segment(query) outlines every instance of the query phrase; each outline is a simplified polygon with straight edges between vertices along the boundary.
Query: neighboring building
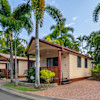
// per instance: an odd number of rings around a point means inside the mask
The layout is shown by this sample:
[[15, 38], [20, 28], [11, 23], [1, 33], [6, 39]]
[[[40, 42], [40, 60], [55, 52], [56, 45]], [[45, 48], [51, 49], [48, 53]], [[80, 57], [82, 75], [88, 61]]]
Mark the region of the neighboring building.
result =
[[[91, 71], [92, 63], [91, 65], [92, 58], [86, 55], [84, 55], [78, 52], [59, 45], [55, 44], [39, 39], [40, 55], [40, 65], [41, 69], [48, 69], [54, 72], [55, 72], [56, 76], [55, 77], [56, 80], [58, 78], [60, 80], [60, 84], [61, 84], [61, 80], [66, 79], [70, 79], [72, 81], [86, 78], [91, 76]], [[36, 38], [32, 37], [29, 48], [27, 53], [29, 58], [29, 55], [35, 55], [35, 39]]]
[[[35, 67], [34, 66], [35, 59], [31, 58], [29, 60], [29, 65], [28, 67], [28, 62], [26, 61], [28, 61], [27, 57], [21, 57], [17, 56], [17, 60], [18, 70], [18, 77], [21, 78], [27, 76], [24, 74], [26, 70], [27, 70], [29, 66], [31, 67]], [[2, 71], [5, 75], [7, 79], [10, 77], [9, 73], [10, 67], [9, 63], [10, 59], [10, 55], [8, 54], [7, 54], [0, 53], [0, 71]], [[15, 56], [13, 56], [13, 57], [15, 61]], [[14, 65], [14, 70], [15, 68], [15, 63]], [[15, 69], [14, 71], [14, 76], [15, 74]]]

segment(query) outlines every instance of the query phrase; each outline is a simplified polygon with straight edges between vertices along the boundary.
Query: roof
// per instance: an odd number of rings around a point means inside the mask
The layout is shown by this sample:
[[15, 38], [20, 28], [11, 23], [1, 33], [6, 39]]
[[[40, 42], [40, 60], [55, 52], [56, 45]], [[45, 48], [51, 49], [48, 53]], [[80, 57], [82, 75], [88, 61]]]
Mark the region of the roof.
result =
[[[7, 59], [10, 59], [10, 55], [8, 54], [0, 53], [0, 57], [1, 56]], [[21, 60], [26, 61], [29, 59], [27, 57], [23, 57], [17, 56], [17, 60]], [[29, 58], [30, 61], [35, 61], [35, 58]], [[15, 59], [15, 56], [12, 57]]]
[[[7, 62], [5, 61], [0, 61], [0, 64], [7, 64]], [[8, 63], [9, 63], [9, 62], [8, 61]]]
[[[86, 58], [92, 59], [92, 58], [88, 56], [83, 54], [71, 49], [67, 48], [63, 46], [62, 46], [52, 43], [46, 41], [41, 39], [39, 39], [39, 42], [41, 42], [55, 47], [60, 49], [65, 50], [70, 53], [76, 54], [76, 55], [85, 57]], [[29, 45], [29, 47], [34, 39], [35, 41], [35, 37], [32, 37]]]

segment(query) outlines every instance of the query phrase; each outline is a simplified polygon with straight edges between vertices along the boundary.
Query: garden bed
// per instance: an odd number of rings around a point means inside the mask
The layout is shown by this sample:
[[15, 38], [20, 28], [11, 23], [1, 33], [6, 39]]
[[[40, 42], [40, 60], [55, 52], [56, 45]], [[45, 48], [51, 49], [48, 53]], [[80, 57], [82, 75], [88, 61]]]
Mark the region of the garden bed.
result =
[[2, 85], [4, 86], [18, 90], [23, 91], [42, 91], [46, 89], [34, 89], [30, 87], [20, 86], [15, 86], [14, 83], [6, 83]]
[[[23, 86], [33, 88], [35, 88], [35, 83], [30, 83], [23, 81], [22, 82], [18, 82], [18, 86]], [[49, 88], [58, 86], [58, 84], [56, 83], [45, 84], [41, 83], [40, 86], [40, 88]]]

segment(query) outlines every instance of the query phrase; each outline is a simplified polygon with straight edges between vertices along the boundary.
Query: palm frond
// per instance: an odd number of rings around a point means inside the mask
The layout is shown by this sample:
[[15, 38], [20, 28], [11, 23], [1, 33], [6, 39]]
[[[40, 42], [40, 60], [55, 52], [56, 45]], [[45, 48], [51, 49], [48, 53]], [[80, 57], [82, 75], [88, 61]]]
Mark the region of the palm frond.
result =
[[62, 15], [60, 11], [56, 8], [53, 6], [46, 6], [45, 9], [46, 12], [56, 21], [58, 26], [60, 26], [62, 19]]
[[20, 18], [21, 24], [20, 26], [19, 24], [20, 28], [25, 28], [29, 35], [33, 30], [33, 24], [30, 18], [26, 17], [27, 16], [23, 16], [21, 17]]
[[8, 17], [9, 16], [11, 15], [11, 8], [8, 2], [8, 0], [0, 0], [0, 14], [2, 14]]
[[75, 39], [73, 35], [69, 33], [67, 33], [67, 36], [73, 41], [75, 41]]
[[54, 29], [55, 29], [56, 25], [55, 27], [54, 25], [50, 27], [50, 31]]
[[95, 22], [97, 22], [99, 18], [98, 17], [98, 16], [100, 12], [100, 2], [95, 9], [93, 13], [93, 18]]
[[27, 14], [27, 15], [30, 14], [31, 8], [31, 6], [27, 4], [22, 4], [20, 5], [14, 10], [12, 14], [13, 18], [17, 19], [18, 21], [20, 17]]

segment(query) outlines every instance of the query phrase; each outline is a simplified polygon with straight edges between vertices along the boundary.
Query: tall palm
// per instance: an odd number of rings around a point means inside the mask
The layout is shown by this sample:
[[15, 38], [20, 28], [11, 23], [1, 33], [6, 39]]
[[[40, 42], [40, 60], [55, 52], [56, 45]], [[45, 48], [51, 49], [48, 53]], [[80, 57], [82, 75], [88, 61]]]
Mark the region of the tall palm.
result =
[[95, 55], [96, 59], [96, 62], [100, 64], [100, 34], [98, 34], [98, 35], [94, 37], [94, 41], [96, 45], [96, 50], [95, 48], [96, 53], [96, 57]]
[[84, 42], [89, 39], [88, 38], [85, 34], [84, 36], [80, 36], [76, 38], [78, 39], [76, 41], [79, 45], [79, 47], [81, 51], [79, 52], [84, 53], [85, 53], [85, 49]]
[[5, 28], [5, 32], [9, 34], [10, 48], [10, 59], [11, 75], [11, 81], [13, 81], [13, 68], [14, 64], [13, 55], [13, 44], [12, 46], [13, 33], [20, 31], [23, 27], [24, 28], [30, 33], [30, 32], [32, 29], [32, 23], [30, 19], [30, 6], [27, 4], [25, 4], [19, 5], [12, 13], [11, 9], [10, 4], [9, 6], [8, 0], [0, 0], [0, 21], [1, 25], [3, 28], [4, 30]]
[[50, 34], [48, 35], [52, 38], [50, 39], [57, 39], [58, 38], [66, 35], [68, 39], [72, 40], [73, 42], [74, 40], [74, 36], [70, 33], [68, 32], [72, 32], [73, 34], [74, 29], [71, 27], [65, 27], [65, 23], [66, 19], [63, 18], [60, 24], [60, 26], [56, 25], [57, 26], [51, 26], [50, 30], [52, 30], [54, 31]]
[[54, 20], [58, 23], [56, 24], [60, 24], [62, 16], [59, 10], [52, 6], [46, 6], [45, 8], [45, 1], [43, 0], [31, 0], [31, 3], [34, 14], [36, 21], [36, 27], [35, 38], [36, 36], [35, 41], [35, 50], [36, 64], [36, 69], [35, 82], [35, 86], [38, 88], [40, 84], [40, 77], [39, 73], [40, 75], [39, 62], [40, 57], [39, 46], [39, 33], [38, 35], [39, 31], [38, 33], [39, 29], [39, 24], [41, 28], [43, 24], [44, 11], [45, 13], [45, 11], [54, 19], [56, 19]]

